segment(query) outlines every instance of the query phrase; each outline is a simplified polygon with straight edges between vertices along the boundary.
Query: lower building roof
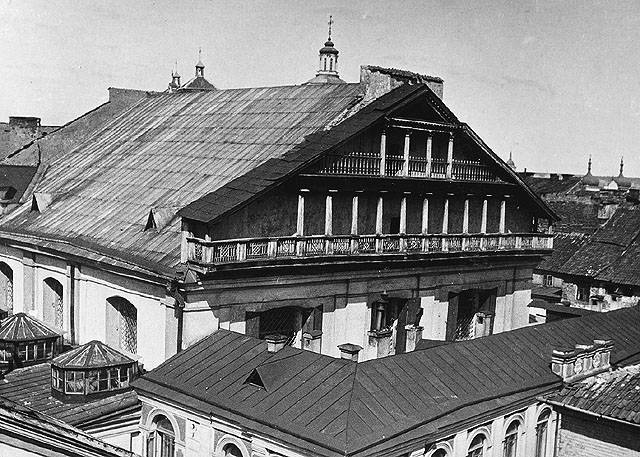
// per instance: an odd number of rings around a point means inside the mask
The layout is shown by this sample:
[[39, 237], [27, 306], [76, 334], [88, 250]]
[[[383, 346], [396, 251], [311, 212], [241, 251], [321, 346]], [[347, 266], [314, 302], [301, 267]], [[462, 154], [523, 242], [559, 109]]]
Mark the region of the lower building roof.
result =
[[106, 397], [79, 403], [75, 402], [64, 402], [52, 396], [51, 389], [51, 363], [43, 363], [26, 368], [17, 369], [7, 374], [0, 382], [0, 397], [40, 412], [71, 425], [80, 427], [115, 414], [120, 414], [123, 421], [127, 419], [129, 414], [136, 412], [141, 408], [135, 391], [129, 390]]
[[385, 358], [356, 363], [288, 347], [276, 353], [268, 353], [265, 341], [223, 330], [216, 332], [171, 358], [133, 384], [140, 395], [152, 397], [198, 411], [238, 422], [244, 427], [302, 447], [316, 455], [380, 455], [391, 449], [389, 443], [423, 443], [438, 436], [439, 431], [455, 425], [452, 421], [461, 420], [454, 412], [482, 404], [488, 412], [508, 399], [511, 404], [535, 398], [537, 392], [561, 387], [561, 379], [550, 371], [551, 350], [607, 338], [616, 340], [613, 362], [631, 358], [640, 353], [640, 311], [637, 307], [617, 311], [520, 329], [482, 338], [439, 346]]

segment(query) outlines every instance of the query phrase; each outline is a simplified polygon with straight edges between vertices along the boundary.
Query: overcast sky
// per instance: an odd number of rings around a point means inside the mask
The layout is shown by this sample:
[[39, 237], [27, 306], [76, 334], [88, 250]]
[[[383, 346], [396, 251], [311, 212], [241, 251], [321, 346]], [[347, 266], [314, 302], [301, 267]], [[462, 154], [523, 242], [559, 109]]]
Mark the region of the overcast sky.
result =
[[108, 86], [164, 91], [176, 61], [184, 82], [193, 76], [200, 46], [207, 78], [220, 88], [301, 84], [315, 75], [318, 52], [326, 38], [328, 14], [334, 17], [333, 40], [340, 52], [339, 75], [349, 83], [359, 80], [359, 65], [368, 64], [400, 68], [444, 78], [444, 100], [457, 116], [472, 127], [498, 155], [506, 159], [511, 149], [519, 170], [585, 173], [588, 156], [592, 154], [594, 175], [617, 175], [620, 157], [624, 155], [626, 176], [640, 176], [640, 1], [555, 0], [331, 1], [268, 0], [262, 1], [206, 0], [188, 1], [57, 1], [0, 0], [0, 51], [4, 89], [0, 89], [0, 121], [7, 122], [9, 115], [40, 116], [44, 124], [63, 124], [106, 101]]

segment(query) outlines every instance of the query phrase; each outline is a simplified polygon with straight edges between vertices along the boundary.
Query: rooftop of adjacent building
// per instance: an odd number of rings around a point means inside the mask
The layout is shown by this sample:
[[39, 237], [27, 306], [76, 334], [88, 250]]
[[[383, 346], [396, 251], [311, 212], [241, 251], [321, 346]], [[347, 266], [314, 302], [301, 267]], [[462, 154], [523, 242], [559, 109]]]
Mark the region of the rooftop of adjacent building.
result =
[[[553, 349], [568, 347], [602, 338], [613, 338], [616, 342], [612, 357], [615, 364], [625, 365], [640, 362], [640, 308], [629, 308], [608, 313], [518, 329], [486, 337], [434, 347], [429, 343], [424, 350], [358, 363], [287, 347], [277, 352], [269, 352], [265, 341], [223, 330], [218, 331], [191, 346], [136, 381], [135, 386], [141, 396], [170, 400], [193, 410], [216, 415], [302, 446], [320, 445], [342, 455], [361, 451], [378, 452], [386, 447], [447, 433], [448, 427], [460, 420], [481, 421], [497, 410], [534, 399], [542, 392], [560, 389], [561, 379], [552, 373], [549, 366]], [[273, 417], [278, 417], [275, 429]]]
[[578, 383], [565, 385], [560, 392], [547, 397], [548, 402], [556, 406], [565, 407], [602, 419], [612, 419], [640, 427], [640, 365], [635, 365], [596, 375]]

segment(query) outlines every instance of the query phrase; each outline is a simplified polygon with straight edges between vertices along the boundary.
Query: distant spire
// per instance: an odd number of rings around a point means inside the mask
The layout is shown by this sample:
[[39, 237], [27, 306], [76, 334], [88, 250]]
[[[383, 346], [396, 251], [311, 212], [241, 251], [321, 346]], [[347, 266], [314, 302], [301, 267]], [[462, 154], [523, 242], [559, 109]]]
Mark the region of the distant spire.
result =
[[199, 48], [199, 58], [198, 62], [195, 67], [195, 76], [198, 77], [204, 77], [204, 72], [205, 66], [202, 62], [201, 56], [202, 50], [203, 49]]
[[331, 41], [332, 25], [334, 22], [332, 19], [332, 15], [330, 15], [328, 23], [329, 28], [328, 29], [328, 41]]
[[171, 76], [171, 81], [169, 85], [168, 86], [168, 90], [170, 93], [174, 92], [179, 89], [181, 85], [180, 80], [180, 76], [177, 69], [177, 59], [175, 62], [175, 69], [172, 71]]
[[623, 157], [621, 157], [620, 165], [620, 169], [619, 176], [622, 177], [623, 177], [623, 168], [624, 166]]
[[593, 176], [591, 172], [592, 168], [592, 160], [591, 155], [589, 155], [588, 166], [588, 170], [586, 174], [582, 179], [582, 184], [594, 190], [599, 187], [599, 179]]
[[516, 168], [515, 162], [513, 161], [512, 156], [512, 152], [510, 148], [509, 154], [509, 158], [507, 162], [507, 165], [513, 170], [517, 169]]
[[589, 156], [588, 165], [588, 169], [587, 174], [590, 175], [591, 175], [592, 162], [592, 158], [590, 154]]

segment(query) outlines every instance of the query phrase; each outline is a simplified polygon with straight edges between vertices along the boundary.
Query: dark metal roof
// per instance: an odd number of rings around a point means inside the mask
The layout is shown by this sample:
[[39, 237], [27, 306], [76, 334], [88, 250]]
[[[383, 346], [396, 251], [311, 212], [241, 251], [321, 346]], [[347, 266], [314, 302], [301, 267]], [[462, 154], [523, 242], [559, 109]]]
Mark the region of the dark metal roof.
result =
[[598, 217], [598, 204], [591, 200], [587, 201], [581, 200], [565, 200], [561, 201], [553, 200], [547, 200], [548, 206], [559, 215], [560, 219], [554, 226], [555, 230], [566, 233], [577, 233], [592, 234], [601, 226], [602, 222]]
[[53, 359], [52, 364], [57, 367], [67, 369], [80, 369], [103, 368], [134, 363], [135, 361], [116, 350], [97, 340], [94, 340], [79, 347], [64, 353]]
[[[532, 176], [522, 173], [520, 173], [526, 183], [531, 187], [533, 191], [542, 196], [549, 194], [564, 194], [569, 193], [576, 188], [582, 178], [578, 176], [551, 175], [549, 178]], [[561, 176], [564, 178], [562, 179], [557, 179]]]
[[550, 256], [545, 257], [543, 261], [538, 265], [537, 269], [547, 272], [555, 272], [562, 271], [562, 267], [588, 240], [588, 236], [581, 233], [555, 233], [553, 240], [553, 250]]
[[570, 306], [558, 303], [551, 303], [547, 301], [538, 299], [539, 300], [532, 300], [528, 307], [534, 307], [544, 309], [551, 312], [559, 314], [563, 314], [573, 316], [584, 316], [592, 314], [596, 312], [596, 311], [575, 307]]
[[54, 330], [41, 321], [24, 313], [18, 313], [5, 318], [0, 324], [0, 341], [26, 341], [52, 338], [56, 338], [62, 335], [62, 334]]
[[558, 394], [550, 396], [548, 399], [552, 404], [560, 406], [568, 406], [595, 415], [620, 420], [637, 426], [640, 425], [640, 373], [636, 370], [627, 370], [623, 369], [599, 375], [582, 382], [566, 386]]
[[[456, 411], [466, 408], [468, 413], [480, 405], [484, 408], [473, 413], [479, 417], [500, 406], [504, 407], [507, 397], [513, 403], [535, 398], [535, 392], [560, 386], [561, 380], [549, 370], [552, 349], [591, 341], [597, 338], [613, 338], [616, 343], [612, 361], [628, 358], [640, 352], [640, 311], [636, 307], [564, 321], [524, 328], [491, 336], [360, 363], [354, 363], [288, 347], [275, 354], [267, 352], [265, 341], [223, 330], [218, 331], [171, 358], [133, 384], [141, 394], [173, 401], [206, 414], [212, 413], [283, 440], [303, 446], [318, 455], [377, 455], [369, 451], [375, 447], [381, 451], [396, 439], [406, 443], [407, 436], [421, 441], [452, 425]], [[255, 371], [259, 374], [265, 389], [246, 381]]]
[[0, 398], [4, 398], [22, 405], [28, 406], [32, 409], [63, 421], [68, 424], [81, 427], [86, 424], [117, 414], [122, 416], [119, 420], [126, 420], [126, 415], [135, 414], [140, 408], [136, 393], [130, 390], [93, 400], [88, 397], [88, 401], [67, 403], [53, 397], [51, 393], [51, 363], [43, 363], [27, 368], [17, 369], [7, 374], [0, 382]]
[[115, 120], [103, 126], [86, 141], [54, 162], [38, 185], [36, 191], [52, 194], [54, 200], [44, 212], [30, 212], [30, 205], [25, 204], [3, 219], [0, 229], [4, 238], [36, 236], [31, 242], [39, 245], [40, 237], [82, 247], [92, 245], [100, 253], [108, 251], [119, 259], [129, 258], [146, 268], [165, 271], [180, 262], [180, 220], [176, 215], [161, 232], [143, 231], [151, 208], [172, 210], [174, 215], [179, 208], [242, 175], [273, 157], [281, 156], [304, 140], [305, 136], [328, 126], [360, 97], [360, 84], [322, 86], [296, 86], [205, 91], [181, 91], [171, 94], [150, 94], [125, 111]]
[[179, 88], [179, 90], [217, 90], [217, 88], [202, 76], [197, 76]]

